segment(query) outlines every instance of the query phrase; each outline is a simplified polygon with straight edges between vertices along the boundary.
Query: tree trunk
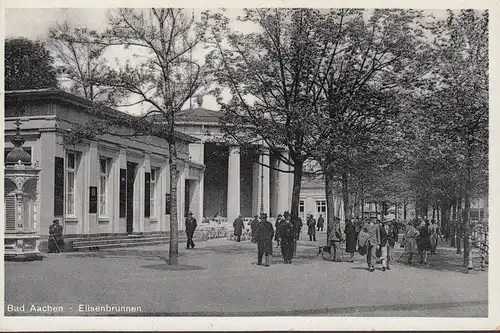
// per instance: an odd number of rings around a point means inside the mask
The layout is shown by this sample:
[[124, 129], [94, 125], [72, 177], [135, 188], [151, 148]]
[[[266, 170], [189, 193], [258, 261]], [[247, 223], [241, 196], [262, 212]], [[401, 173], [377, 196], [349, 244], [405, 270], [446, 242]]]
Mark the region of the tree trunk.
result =
[[169, 148], [170, 178], [170, 232], [169, 255], [169, 259], [168, 264], [173, 266], [178, 264], [178, 229], [177, 206], [177, 189], [178, 171], [176, 161], [177, 163], [177, 153], [175, 147], [175, 143], [169, 143]]
[[330, 230], [330, 228], [328, 228], [328, 224], [329, 225], [334, 222], [335, 212], [334, 191], [333, 192], [334, 179], [333, 175], [329, 172], [328, 171], [325, 175], [325, 189], [327, 209], [327, 217], [326, 215], [327, 225], [327, 240], [331, 238], [329, 236]]
[[405, 196], [403, 203], [403, 218], [406, 222], [407, 218], [407, 200]]
[[457, 247], [457, 254], [461, 254], [462, 250], [462, 245], [461, 240], [463, 236], [463, 232], [462, 234], [463, 229], [462, 202], [462, 198], [459, 198], [457, 204], [458, 231], [457, 234], [457, 244], [456, 249]]
[[348, 175], [346, 171], [345, 170], [342, 174], [342, 191], [343, 199], [344, 215], [344, 219], [351, 215], [349, 211], [350, 208], [349, 203], [348, 183]]
[[294, 176], [293, 181], [292, 196], [291, 205], [291, 209], [290, 213], [292, 218], [296, 219], [299, 215], [299, 209], [300, 191], [303, 172], [303, 162], [300, 162], [294, 161], [294, 170], [293, 172]]
[[464, 266], [467, 267], [469, 263], [469, 247], [472, 245], [469, 243], [470, 225], [470, 199], [472, 183], [471, 178], [472, 166], [473, 168], [472, 159], [472, 143], [469, 139], [468, 146], [468, 155], [466, 169], [466, 177], [464, 199], [464, 208], [463, 217], [464, 235], [463, 234], [464, 242]]
[[364, 192], [362, 187], [361, 192], [361, 218], [364, 219], [364, 209], [365, 207]]

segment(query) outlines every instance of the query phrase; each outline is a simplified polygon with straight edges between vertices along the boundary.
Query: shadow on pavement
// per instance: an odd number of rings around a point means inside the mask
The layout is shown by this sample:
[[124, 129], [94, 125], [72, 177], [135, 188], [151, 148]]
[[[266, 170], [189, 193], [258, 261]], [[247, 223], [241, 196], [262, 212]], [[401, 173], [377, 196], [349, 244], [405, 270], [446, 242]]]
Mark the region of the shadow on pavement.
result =
[[169, 265], [166, 263], [162, 264], [151, 265], [139, 266], [142, 268], [158, 270], [179, 271], [185, 271], [200, 270], [204, 270], [207, 268], [206, 267], [190, 265], [179, 265], [173, 266]]

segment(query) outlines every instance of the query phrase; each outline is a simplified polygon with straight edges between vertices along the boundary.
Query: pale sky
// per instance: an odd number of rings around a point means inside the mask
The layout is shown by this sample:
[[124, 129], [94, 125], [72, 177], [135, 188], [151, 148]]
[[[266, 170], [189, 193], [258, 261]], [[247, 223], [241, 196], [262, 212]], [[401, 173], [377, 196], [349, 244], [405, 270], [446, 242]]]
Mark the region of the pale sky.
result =
[[[5, 8], [5, 33], [6, 37], [25, 37], [29, 39], [36, 40], [47, 41], [49, 28], [57, 22], [69, 21], [72, 26], [84, 26], [92, 30], [100, 30], [104, 29], [107, 23], [107, 13], [108, 9], [102, 8]], [[213, 96], [206, 96], [204, 100], [203, 107], [208, 109], [217, 110], [220, 108]], [[256, 31], [251, 25], [239, 22], [232, 27], [244, 32]], [[242, 13], [241, 9], [228, 8], [224, 14], [235, 21], [236, 17]], [[106, 58], [110, 60], [115, 57], [126, 59], [130, 56], [124, 53], [121, 55], [116, 52]], [[446, 14], [444, 10], [435, 10], [431, 12], [438, 18], [442, 18]], [[201, 61], [204, 57], [204, 53], [195, 51], [193, 57]], [[133, 113], [141, 113], [141, 107], [128, 108], [127, 111]], [[198, 16], [202, 9], [194, 9], [194, 14]]]

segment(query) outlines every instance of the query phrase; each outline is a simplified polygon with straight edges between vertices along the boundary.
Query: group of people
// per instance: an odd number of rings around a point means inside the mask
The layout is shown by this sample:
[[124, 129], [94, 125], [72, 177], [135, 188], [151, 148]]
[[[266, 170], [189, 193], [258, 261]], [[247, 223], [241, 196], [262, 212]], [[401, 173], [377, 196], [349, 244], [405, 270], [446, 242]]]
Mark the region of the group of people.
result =
[[[323, 231], [324, 225], [324, 219], [321, 213], [319, 217], [318, 218], [317, 223], [312, 214], [311, 214], [307, 217], [307, 221], [306, 223], [308, 227], [308, 232], [309, 240], [312, 241], [316, 241], [316, 231], [321, 231]], [[317, 226], [317, 230], [316, 230], [316, 226]]]
[[438, 243], [438, 239], [442, 238], [440, 228], [434, 219], [430, 220], [418, 218], [410, 222], [406, 228], [401, 246], [405, 248], [405, 252], [408, 256], [408, 264], [412, 264], [413, 254], [420, 254], [420, 263], [426, 265], [428, 264], [428, 254], [436, 254], [436, 250]]
[[[283, 215], [279, 214], [277, 218], [274, 226], [269, 222], [265, 213], [255, 217], [250, 223], [252, 235], [252, 242], [257, 243], [258, 247], [258, 252], [257, 265], [263, 265], [267, 267], [270, 265], [273, 248], [273, 237], [281, 249], [282, 258], [285, 264], [291, 264], [296, 248], [296, 242], [299, 238], [303, 224], [300, 217], [293, 218], [288, 211], [285, 211]], [[235, 224], [239, 227], [241, 222], [235, 220]]]

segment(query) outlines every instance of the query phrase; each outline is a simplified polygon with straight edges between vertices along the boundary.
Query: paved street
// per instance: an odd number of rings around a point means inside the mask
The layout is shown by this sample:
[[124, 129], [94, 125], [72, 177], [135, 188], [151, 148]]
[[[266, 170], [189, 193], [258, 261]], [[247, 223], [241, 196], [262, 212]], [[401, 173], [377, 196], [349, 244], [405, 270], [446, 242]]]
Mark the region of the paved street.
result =
[[[429, 266], [405, 265], [403, 260], [393, 265], [392, 271], [382, 272], [379, 268], [371, 273], [366, 270], [365, 258], [357, 255], [355, 263], [333, 263], [316, 256], [318, 245], [324, 244], [325, 234], [320, 232], [317, 242], [299, 241], [298, 256], [291, 265], [282, 265], [277, 248], [273, 258], [273, 265], [268, 268], [256, 265], [256, 245], [247, 241], [241, 243], [220, 239], [198, 242], [193, 250], [180, 249], [179, 267], [169, 267], [160, 257], [168, 254], [168, 245], [111, 250], [100, 252], [49, 254], [42, 262], [5, 262], [5, 301], [6, 315], [46, 315], [46, 312], [28, 312], [31, 305], [62, 306], [63, 313], [49, 313], [55, 315], [137, 315], [137, 313], [111, 311], [102, 313], [79, 311], [79, 305], [141, 306], [141, 315], [160, 316], [220, 316], [272, 315], [345, 316], [395, 316], [484, 317], [488, 316], [487, 299], [487, 272], [475, 271], [465, 274], [459, 269], [460, 259], [451, 248], [438, 248], [438, 255], [430, 256]], [[8, 306], [25, 306], [24, 311], [7, 312]], [[396, 258], [400, 255], [398, 244]]]

